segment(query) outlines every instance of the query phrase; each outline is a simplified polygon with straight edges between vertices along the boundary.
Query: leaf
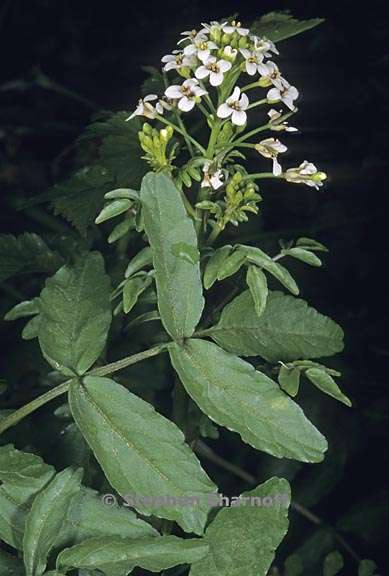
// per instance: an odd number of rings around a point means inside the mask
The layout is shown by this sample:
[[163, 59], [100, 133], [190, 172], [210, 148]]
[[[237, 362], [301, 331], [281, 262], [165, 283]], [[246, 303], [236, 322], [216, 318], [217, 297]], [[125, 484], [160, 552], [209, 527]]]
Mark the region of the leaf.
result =
[[108, 203], [101, 211], [95, 220], [95, 224], [99, 224], [126, 212], [127, 212], [132, 205], [131, 201], [127, 199], [117, 199]]
[[217, 279], [221, 281], [235, 274], [241, 267], [244, 263], [246, 259], [246, 255], [238, 249], [234, 251], [226, 258], [223, 261], [219, 266], [218, 274]]
[[116, 187], [131, 188], [139, 189], [142, 178], [146, 173], [148, 169], [146, 162], [142, 158], [143, 153], [139, 144], [138, 133], [142, 128], [142, 122], [137, 118], [130, 121], [126, 121], [129, 115], [128, 112], [117, 112], [90, 125], [84, 134], [83, 139], [98, 138], [100, 142], [99, 155], [99, 163], [108, 171], [115, 182]]
[[334, 355], [343, 349], [343, 331], [333, 320], [319, 313], [303, 300], [278, 292], [270, 292], [265, 310], [261, 317], [257, 317], [253, 300], [249, 291], [245, 291], [237, 297], [223, 309], [218, 325], [208, 330], [209, 335], [221, 346], [229, 351], [242, 356], [260, 356], [269, 362], [282, 361], [286, 362], [304, 358], [317, 358]]
[[323, 576], [336, 576], [344, 566], [343, 556], [337, 551], [333, 551], [327, 555], [324, 561], [323, 570]]
[[204, 274], [204, 286], [206, 290], [210, 289], [216, 281], [218, 277], [219, 271], [225, 261], [231, 252], [232, 248], [230, 245], [226, 245], [213, 252], [207, 263], [205, 267]]
[[255, 34], [260, 36], [264, 36], [274, 42], [278, 42], [306, 31], [324, 22], [324, 18], [317, 18], [300, 21], [292, 17], [289, 11], [281, 11], [279, 12], [271, 12], [262, 16], [259, 20], [254, 22], [251, 27], [251, 31]]
[[[183, 435], [177, 426], [156, 412], [152, 406], [110, 379], [86, 376], [82, 385], [75, 383], [70, 387], [70, 405], [73, 417], [93, 451], [109, 482], [121, 496], [136, 495], [150, 497], [148, 502], [144, 503], [137, 500], [135, 508], [143, 514], [152, 514], [178, 522], [184, 530], [202, 534], [209, 507], [207, 496], [215, 492], [216, 488], [202, 469], [196, 457], [185, 443]], [[163, 505], [155, 499], [163, 495], [178, 498], [197, 497], [201, 501], [193, 506], [188, 505], [173, 507]]]
[[11, 444], [0, 447], [0, 507], [1, 511], [0, 520], [0, 538], [14, 548], [21, 549], [26, 516], [32, 501], [37, 493], [45, 487], [54, 475], [54, 469], [45, 463], [38, 456], [16, 450]]
[[20, 318], [31, 316], [39, 313], [39, 309], [38, 298], [33, 298], [35, 299], [23, 301], [19, 303], [7, 312], [7, 313], [4, 317], [4, 321], [12, 321], [16, 320]]
[[186, 341], [184, 347], [173, 343], [169, 347], [172, 363], [188, 393], [204, 413], [217, 423], [231, 430], [239, 433], [243, 440], [258, 450], [262, 450], [277, 457], [286, 457], [309, 462], [321, 461], [327, 446], [326, 440], [314, 426], [307, 419], [299, 406], [279, 389], [278, 385], [264, 374], [255, 370], [252, 365], [231, 354], [226, 352], [214, 344], [204, 340], [193, 339]]
[[286, 366], [281, 366], [278, 378], [279, 383], [281, 388], [288, 394], [293, 397], [297, 395], [299, 389], [300, 379], [300, 370], [297, 368], [290, 368]]
[[284, 565], [285, 569], [285, 571], [284, 576], [301, 576], [303, 573], [303, 566], [300, 557], [296, 554], [291, 554], [285, 561]]
[[249, 492], [243, 493], [243, 497], [250, 498], [247, 503], [225, 508], [219, 511], [216, 517], [208, 527], [203, 539], [205, 543], [209, 544], [209, 552], [205, 558], [192, 565], [190, 576], [230, 576], [234, 575], [255, 576], [266, 576], [273, 560], [275, 551], [286, 534], [288, 526], [287, 512], [290, 499], [290, 488], [288, 483], [285, 479], [273, 478]]
[[63, 258], [56, 252], [50, 249], [42, 239], [37, 235], [33, 233], [25, 233], [17, 237], [10, 235], [0, 235], [0, 283], [16, 275], [34, 273], [44, 273], [53, 274], [63, 263]]
[[86, 236], [88, 229], [94, 222], [96, 217], [104, 202], [104, 196], [112, 187], [114, 182], [112, 174], [108, 172], [105, 168], [99, 165], [84, 168], [73, 175], [67, 180], [55, 186], [52, 192], [55, 197], [51, 204], [56, 215], [61, 215], [75, 227], [81, 235]]
[[116, 497], [106, 499], [108, 495], [101, 495], [91, 489], [82, 487], [80, 492], [73, 499], [68, 509], [64, 525], [55, 543], [55, 548], [59, 549], [77, 544], [89, 538], [104, 536], [119, 536], [125, 538], [137, 538], [159, 536], [158, 532], [148, 523], [138, 518], [135, 513], [124, 506], [119, 506]]
[[241, 246], [241, 250], [245, 252], [247, 259], [252, 263], [264, 269], [271, 274], [294, 295], [299, 295], [299, 289], [295, 281], [286, 268], [285, 268], [257, 247], [245, 246]]
[[14, 556], [0, 549], [0, 572], [1, 576], [24, 576], [25, 574], [23, 564]]
[[150, 266], [152, 263], [152, 249], [148, 246], [139, 251], [134, 258], [132, 258], [127, 267], [125, 273], [125, 277], [127, 278], [142, 269], [146, 266]]
[[135, 305], [139, 297], [147, 288], [151, 284], [152, 280], [151, 276], [145, 275], [147, 276], [138, 276], [130, 278], [127, 280], [123, 288], [123, 307], [125, 314], [129, 313]]
[[349, 407], [351, 407], [352, 403], [350, 399], [345, 395], [342, 392], [330, 374], [321, 369], [315, 368], [309, 368], [305, 373], [308, 379], [318, 388], [325, 393], [331, 396], [344, 404]]
[[41, 576], [45, 570], [48, 556], [63, 525], [72, 498], [79, 492], [82, 478], [82, 469], [67, 468], [56, 475], [34, 500], [26, 520], [24, 537], [23, 542], [24, 562], [26, 570], [26, 576]]
[[313, 251], [329, 252], [329, 250], [321, 243], [316, 240], [310, 238], [302, 237], [296, 241], [296, 246]]
[[360, 563], [358, 569], [358, 576], [373, 576], [377, 567], [377, 566], [374, 561], [367, 559], [363, 559]]
[[25, 326], [22, 332], [22, 338], [25, 340], [30, 340], [38, 337], [39, 332], [40, 320], [39, 314], [30, 319]]
[[190, 262], [175, 252], [175, 246], [184, 244], [198, 255], [197, 239], [193, 223], [188, 217], [179, 192], [169, 177], [163, 174], [148, 173], [142, 181], [141, 196], [146, 231], [153, 253], [153, 259], [158, 297], [158, 305], [163, 325], [172, 338], [179, 341], [192, 335], [201, 315], [204, 304], [199, 264], [199, 255], [196, 263]]
[[110, 297], [110, 281], [104, 270], [104, 261], [100, 254], [96, 252], [86, 254], [76, 260], [74, 266], [64, 266], [52, 277], [47, 281], [40, 297], [41, 307], [39, 335], [39, 341], [43, 354], [49, 363], [64, 374], [74, 376], [74, 372], [81, 374], [88, 370], [97, 359], [104, 348], [111, 320]]
[[107, 239], [109, 244], [111, 244], [115, 242], [127, 234], [128, 231], [133, 227], [133, 223], [132, 219], [128, 218], [125, 218], [125, 219], [115, 226]]
[[246, 280], [252, 297], [257, 315], [261, 316], [265, 309], [268, 295], [268, 289], [266, 277], [264, 273], [261, 270], [254, 266], [249, 266], [247, 270]]
[[188, 564], [199, 560], [208, 552], [208, 545], [199, 539], [182, 539], [175, 536], [162, 536], [157, 538], [132, 540], [116, 537], [96, 538], [88, 540], [74, 547], [63, 550], [57, 558], [57, 568], [66, 572], [73, 568], [84, 568], [99, 569], [105, 574], [115, 576], [124, 576], [137, 566], [152, 572], [159, 572], [181, 564]]
[[282, 250], [282, 254], [285, 256], [290, 256], [295, 258], [299, 260], [312, 266], [318, 267], [322, 266], [322, 262], [315, 254], [304, 248], [296, 247], [292, 247], [294, 248], [286, 249]]

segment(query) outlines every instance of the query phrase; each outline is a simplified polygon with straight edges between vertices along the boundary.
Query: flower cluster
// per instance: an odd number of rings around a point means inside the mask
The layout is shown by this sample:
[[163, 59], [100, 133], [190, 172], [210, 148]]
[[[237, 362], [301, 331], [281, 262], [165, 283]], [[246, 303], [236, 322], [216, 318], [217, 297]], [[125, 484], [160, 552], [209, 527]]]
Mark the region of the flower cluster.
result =
[[[219, 220], [224, 228], [228, 214], [234, 215], [228, 221], [235, 223], [243, 220], [246, 211], [256, 212], [259, 198], [255, 181], [262, 178], [271, 177], [319, 188], [326, 176], [323, 172], [319, 172], [312, 163], [305, 161], [297, 167], [283, 170], [278, 157], [287, 151], [287, 146], [278, 139], [270, 136], [256, 142], [249, 140], [261, 131], [294, 133], [297, 129], [289, 125], [287, 119], [297, 111], [295, 103], [299, 95], [297, 88], [285, 79], [274, 59], [279, 53], [274, 43], [267, 38], [253, 34], [239, 22], [233, 21], [202, 23], [200, 30], [189, 30], [182, 33], [176, 49], [162, 58], [162, 72], [165, 83], [164, 95], [149, 94], [140, 100], [134, 112], [129, 117], [141, 116], [171, 128], [174, 133], [171, 144], [174, 148], [174, 154], [169, 154], [164, 143], [163, 153], [154, 162], [152, 157], [154, 148], [147, 144], [147, 159], [154, 168], [168, 170], [178, 185], [192, 188], [195, 184], [185, 168], [195, 166], [200, 168], [202, 175], [198, 188], [197, 207], [204, 210], [207, 205], [211, 214], [215, 214], [215, 205], [219, 214], [213, 225]], [[242, 149], [246, 151], [251, 149], [272, 162], [272, 171], [248, 174], [242, 164], [236, 165], [236, 158], [245, 159]], [[196, 110], [204, 116], [210, 132], [206, 145], [194, 138], [193, 130], [188, 130], [185, 121], [185, 114]], [[246, 128], [257, 117], [249, 113], [253, 108], [270, 105], [262, 125], [245, 132]], [[244, 180], [246, 192], [237, 194], [236, 183], [230, 188], [238, 172]], [[173, 165], [173, 159], [180, 160], [181, 154], [190, 156], [189, 164], [187, 158], [179, 165]], [[143, 150], [149, 134], [142, 131], [141, 142]], [[245, 198], [250, 201], [247, 209], [241, 204]], [[212, 225], [212, 218], [206, 221]]]

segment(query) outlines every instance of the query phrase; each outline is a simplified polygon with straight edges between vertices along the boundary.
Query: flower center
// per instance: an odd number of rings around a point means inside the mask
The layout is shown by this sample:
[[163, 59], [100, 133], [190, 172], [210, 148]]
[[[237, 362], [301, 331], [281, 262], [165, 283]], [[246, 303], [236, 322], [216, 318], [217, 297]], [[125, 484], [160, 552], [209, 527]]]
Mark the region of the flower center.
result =
[[236, 111], [241, 111], [241, 107], [239, 101], [235, 101], [231, 103], [230, 104], [230, 108], [231, 108]]
[[207, 66], [207, 67], [210, 71], [215, 73], [219, 73], [219, 67], [217, 63], [212, 63]]
[[193, 96], [193, 94], [190, 87], [186, 86], [182, 86], [181, 89], [181, 93], [185, 96], [189, 98], [189, 97]]
[[207, 42], [205, 41], [201, 41], [197, 43], [196, 46], [198, 49], [199, 50], [206, 50], [207, 48]]

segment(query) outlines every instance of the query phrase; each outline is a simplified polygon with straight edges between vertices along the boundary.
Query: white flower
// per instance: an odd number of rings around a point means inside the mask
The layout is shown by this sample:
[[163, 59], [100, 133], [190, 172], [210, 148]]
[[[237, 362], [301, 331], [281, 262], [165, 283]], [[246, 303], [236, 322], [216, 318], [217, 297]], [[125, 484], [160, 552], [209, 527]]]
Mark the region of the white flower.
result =
[[288, 125], [288, 122], [284, 121], [282, 122], [278, 122], [279, 118], [283, 115], [281, 111], [276, 111], [275, 109], [271, 109], [267, 113], [270, 119], [269, 121], [270, 127], [271, 130], [276, 131], [281, 131], [294, 132], [298, 131], [297, 128]]
[[241, 54], [242, 54], [246, 61], [245, 65], [247, 74], [252, 76], [259, 72], [259, 65], [262, 63], [264, 56], [262, 52], [258, 50], [253, 50], [253, 51], [246, 49], [240, 49]]
[[267, 100], [270, 102], [277, 102], [282, 101], [289, 109], [293, 111], [295, 110], [294, 101], [298, 98], [299, 94], [297, 89], [284, 81], [285, 85], [280, 89], [276, 87], [270, 89], [267, 95]]
[[268, 63], [262, 63], [258, 65], [258, 70], [263, 78], [269, 81], [277, 88], [281, 90], [284, 86], [288, 84], [286, 80], [282, 77], [279, 69], [277, 65], [271, 61], [266, 62]]
[[146, 118], [153, 119], [155, 118], [157, 112], [155, 108], [150, 102], [158, 100], [158, 96], [154, 94], [146, 95], [143, 99], [139, 99], [138, 104], [135, 110], [126, 120], [127, 121], [137, 116], [145, 116]]
[[249, 33], [249, 29], [241, 27], [241, 23], [234, 20], [230, 24], [224, 25], [222, 29], [227, 34], [232, 34], [235, 32], [242, 36], [247, 36]]
[[218, 47], [215, 43], [211, 41], [203, 34], [198, 33], [189, 45], [184, 48], [184, 52], [185, 56], [197, 56], [198, 59], [202, 61], [206, 60], [210, 55], [212, 49], [217, 49]]
[[201, 187], [211, 187], [216, 190], [225, 184], [222, 179], [223, 176], [222, 169], [212, 170], [211, 165], [211, 161], [205, 161], [203, 168], [204, 177], [201, 183]]
[[223, 28], [223, 27], [227, 25], [227, 22], [220, 23], [217, 21], [212, 21], [209, 23], [202, 23], [203, 29], [200, 30], [200, 33], [209, 34], [216, 32], [221, 32]]
[[186, 31], [185, 31], [180, 34], [182, 36], [184, 36], [184, 38], [180, 39], [178, 43], [179, 44], [187, 40], [191, 40], [195, 38], [197, 36], [198, 32], [194, 29]]
[[309, 186], [319, 189], [319, 187], [323, 185], [323, 180], [325, 180], [327, 176], [324, 172], [319, 172], [314, 164], [307, 161], [305, 161], [297, 168], [293, 168], [289, 169], [284, 173], [284, 177], [288, 182], [299, 183], [303, 183]]
[[281, 175], [282, 169], [277, 159], [278, 154], [286, 151], [287, 147], [278, 140], [273, 138], [268, 138], [263, 140], [258, 144], [255, 145], [255, 149], [263, 156], [266, 158], [271, 158], [273, 161], [273, 175], [277, 176]]
[[217, 116], [220, 118], [226, 118], [230, 116], [232, 123], [238, 126], [242, 126], [246, 123], [247, 119], [247, 115], [245, 111], [247, 109], [249, 102], [247, 95], [244, 93], [241, 94], [240, 88], [236, 86], [232, 94], [226, 101], [226, 102], [220, 105], [217, 110]]
[[198, 81], [195, 79], [186, 79], [182, 85], [174, 85], [170, 86], [165, 90], [165, 94], [167, 98], [174, 100], [178, 100], [178, 108], [182, 111], [188, 111], [192, 110], [195, 105], [195, 99], [200, 97], [207, 93], [204, 89], [198, 86]]
[[223, 58], [231, 62], [232, 62], [235, 60], [238, 53], [238, 50], [231, 47], [232, 46], [227, 45], [224, 49], [222, 54]]
[[189, 67], [193, 64], [193, 60], [184, 55], [184, 53], [178, 50], [174, 50], [171, 54], [166, 55], [160, 60], [165, 64], [163, 70], [167, 72], [172, 69], [178, 70], [183, 67]]
[[203, 65], [202, 65], [196, 69], [195, 74], [196, 78], [203, 79], [209, 76], [209, 81], [212, 86], [218, 86], [223, 83], [224, 75], [231, 67], [231, 63], [223, 59], [219, 60], [213, 56], [209, 56], [207, 60], [204, 60]]
[[264, 37], [259, 37], [255, 35], [251, 35], [250, 38], [254, 44], [254, 50], [258, 50], [263, 52], [264, 56], [269, 57], [271, 56], [271, 52], [278, 55], [279, 53], [274, 43], [270, 40]]
[[247, 115], [245, 111], [247, 109], [249, 102], [247, 95], [244, 93], [241, 94], [240, 88], [236, 86], [231, 96], [227, 98], [226, 102], [220, 105], [217, 110], [217, 116], [220, 118], [226, 118], [230, 116], [232, 123], [239, 126], [243, 126], [247, 120]]

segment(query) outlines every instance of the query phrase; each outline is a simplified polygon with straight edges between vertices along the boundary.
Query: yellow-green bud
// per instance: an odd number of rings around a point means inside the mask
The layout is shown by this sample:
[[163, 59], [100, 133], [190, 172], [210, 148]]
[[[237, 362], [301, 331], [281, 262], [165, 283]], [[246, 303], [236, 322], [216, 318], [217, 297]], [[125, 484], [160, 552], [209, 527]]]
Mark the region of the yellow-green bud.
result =
[[258, 85], [261, 87], [267, 87], [271, 85], [271, 81], [268, 79], [264, 77], [261, 77], [258, 81]]
[[222, 45], [226, 45], [230, 44], [231, 38], [232, 37], [231, 34], [228, 34], [224, 33], [221, 38], [221, 41]]
[[191, 76], [191, 71], [189, 67], [181, 67], [177, 69], [178, 74], [183, 77], [187, 79]]
[[210, 40], [216, 43], [219, 43], [221, 39], [221, 31], [219, 27], [213, 26], [210, 31]]
[[238, 43], [239, 48], [247, 48], [248, 46], [248, 42], [247, 37], [243, 37], [241, 36]]

